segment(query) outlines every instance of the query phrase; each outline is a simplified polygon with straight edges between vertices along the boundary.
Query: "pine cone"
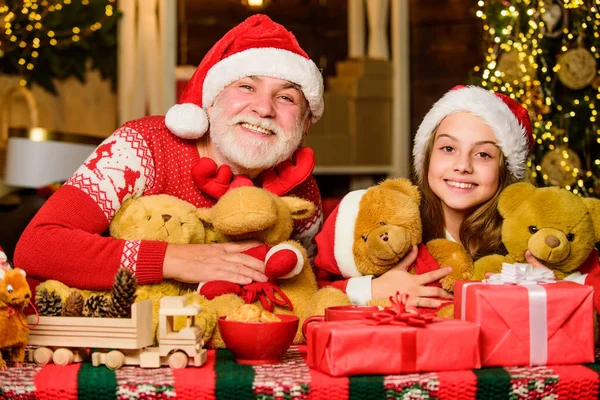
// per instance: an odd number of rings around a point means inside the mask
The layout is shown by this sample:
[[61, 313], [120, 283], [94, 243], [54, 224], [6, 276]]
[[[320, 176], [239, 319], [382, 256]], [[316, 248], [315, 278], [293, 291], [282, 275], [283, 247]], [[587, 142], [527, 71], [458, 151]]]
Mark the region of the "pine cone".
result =
[[87, 317], [110, 317], [109, 310], [111, 300], [103, 295], [92, 295], [87, 299], [85, 303], [83, 315]]
[[110, 315], [114, 318], [129, 318], [131, 315], [131, 306], [134, 302], [136, 297], [137, 282], [136, 279], [131, 271], [125, 268], [120, 268], [115, 278], [115, 282], [112, 289], [112, 299], [109, 310], [110, 310]]
[[79, 291], [73, 290], [70, 294], [65, 301], [64, 306], [62, 310], [62, 316], [78, 317], [83, 315], [84, 303], [84, 299], [82, 295]]
[[49, 292], [46, 288], [36, 293], [36, 303], [38, 310], [40, 316], [57, 316], [61, 315], [62, 307], [62, 299], [55, 291]]

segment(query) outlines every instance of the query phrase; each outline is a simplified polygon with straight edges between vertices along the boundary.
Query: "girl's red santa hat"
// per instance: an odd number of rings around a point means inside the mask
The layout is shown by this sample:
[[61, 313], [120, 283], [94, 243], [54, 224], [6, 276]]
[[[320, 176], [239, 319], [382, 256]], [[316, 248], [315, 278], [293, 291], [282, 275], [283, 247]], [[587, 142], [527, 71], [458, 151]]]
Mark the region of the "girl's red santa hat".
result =
[[348, 278], [362, 276], [356, 265], [354, 260], [353, 249], [355, 226], [361, 200], [367, 190], [357, 190], [349, 193], [344, 197], [325, 222], [323, 228], [319, 234], [314, 238], [318, 249], [318, 253], [313, 262], [319, 269], [327, 271], [335, 275], [340, 275]]
[[505, 158], [508, 169], [515, 178], [520, 179], [524, 177], [528, 153], [533, 143], [533, 137], [531, 125], [527, 110], [517, 102], [504, 94], [494, 93], [477, 86], [464, 86], [460, 85], [453, 88], [434, 104], [422, 121], [415, 136], [413, 150], [413, 164], [418, 180], [423, 181], [424, 161], [428, 143], [438, 126], [445, 117], [460, 112], [468, 112], [482, 119], [487, 125], [491, 127]]
[[256, 14], [250, 17], [224, 35], [209, 51], [199, 65], [185, 89], [178, 104], [170, 108], [165, 117], [165, 124], [174, 135], [192, 140], [200, 137], [209, 130], [209, 123], [206, 111], [213, 103], [218, 94], [227, 86], [237, 80], [249, 76], [262, 76], [287, 80], [298, 85], [308, 102], [314, 123], [319, 120], [324, 111], [323, 92], [323, 80], [320, 70], [299, 45], [294, 35], [265, 15]]

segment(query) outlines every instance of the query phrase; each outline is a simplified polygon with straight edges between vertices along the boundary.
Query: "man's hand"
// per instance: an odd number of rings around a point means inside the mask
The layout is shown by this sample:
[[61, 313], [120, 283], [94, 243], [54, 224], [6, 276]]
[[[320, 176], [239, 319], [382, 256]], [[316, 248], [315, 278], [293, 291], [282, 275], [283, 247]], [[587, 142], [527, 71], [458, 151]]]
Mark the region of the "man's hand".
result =
[[253, 281], [265, 282], [269, 279], [264, 275], [265, 266], [263, 262], [242, 252], [260, 244], [256, 242], [245, 242], [241, 243], [205, 244], [186, 244], [182, 245], [168, 244], [163, 265], [163, 279], [173, 279], [184, 282], [193, 283], [205, 282], [217, 280], [223, 280], [239, 284], [248, 284]]
[[409, 296], [409, 305], [414, 306], [432, 308], [437, 308], [444, 302], [430, 297], [435, 297], [447, 299], [452, 299], [452, 295], [438, 287], [428, 287], [424, 285], [434, 282], [448, 275], [452, 271], [452, 267], [446, 267], [420, 275], [414, 275], [408, 272], [409, 267], [413, 264], [417, 257], [418, 251], [417, 246], [413, 246], [411, 250], [400, 263], [379, 277], [372, 280], [372, 299], [385, 298], [395, 295], [398, 290], [401, 293], [407, 293]]

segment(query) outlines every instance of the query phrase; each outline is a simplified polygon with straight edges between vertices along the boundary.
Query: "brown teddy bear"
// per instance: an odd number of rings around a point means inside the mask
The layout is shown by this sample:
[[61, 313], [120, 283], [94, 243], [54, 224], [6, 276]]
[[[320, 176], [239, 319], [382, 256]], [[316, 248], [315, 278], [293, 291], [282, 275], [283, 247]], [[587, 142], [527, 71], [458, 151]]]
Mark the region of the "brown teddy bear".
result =
[[25, 355], [25, 351], [28, 341], [29, 330], [23, 308], [28, 305], [31, 299], [31, 291], [26, 279], [25, 271], [18, 268], [12, 269], [4, 268], [0, 268], [0, 370], [7, 368], [6, 361], [3, 359], [1, 351], [8, 351], [10, 361], [14, 361], [18, 365], [24, 361]]
[[502, 263], [526, 263], [525, 252], [528, 251], [553, 271], [557, 279], [565, 279], [595, 286], [595, 309], [600, 312], [600, 269], [598, 265], [598, 253], [594, 244], [600, 240], [600, 200], [591, 198], [582, 198], [567, 190], [556, 187], [537, 188], [526, 182], [512, 184], [504, 189], [499, 198], [498, 209], [503, 218], [502, 233], [502, 240], [508, 255], [492, 255], [481, 258], [475, 262], [473, 279], [483, 280], [488, 272], [499, 273], [502, 269]]
[[[417, 187], [405, 178], [390, 179], [370, 188], [349, 193], [328, 218], [322, 231], [316, 237], [318, 252], [314, 263], [319, 269], [348, 278], [370, 275], [379, 276], [395, 266], [410, 250], [412, 246], [422, 243], [422, 227], [420, 215], [420, 205], [421, 197]], [[429, 241], [426, 246], [421, 244], [419, 254], [412, 273], [423, 273], [444, 266], [453, 266], [453, 272], [440, 281], [441, 287], [452, 293], [455, 280], [462, 280], [471, 278], [473, 263], [461, 244], [443, 239]], [[348, 298], [335, 293], [333, 288], [319, 293], [316, 299], [315, 312], [322, 311], [325, 307], [349, 302]], [[388, 305], [388, 299], [372, 299], [369, 304]], [[344, 291], [347, 280], [333, 285]]]

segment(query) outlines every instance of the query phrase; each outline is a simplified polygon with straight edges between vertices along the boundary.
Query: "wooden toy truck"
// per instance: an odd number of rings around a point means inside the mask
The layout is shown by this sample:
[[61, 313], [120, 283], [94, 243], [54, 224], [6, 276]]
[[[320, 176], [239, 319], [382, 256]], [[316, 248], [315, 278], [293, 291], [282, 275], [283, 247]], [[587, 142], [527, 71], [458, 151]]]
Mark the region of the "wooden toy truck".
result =
[[[43, 365], [51, 361], [58, 365], [64, 366], [76, 362], [80, 362], [87, 357], [87, 349], [113, 349], [106, 351], [92, 351], [92, 365], [97, 366], [104, 364], [109, 368], [115, 370], [124, 365], [138, 365], [144, 368], [157, 368], [163, 365], [168, 365], [172, 368], [183, 368], [187, 366], [201, 366], [206, 360], [206, 350], [202, 348], [203, 344], [201, 329], [193, 324], [193, 320], [202, 308], [196, 305], [185, 305], [184, 297], [170, 296], [161, 299], [159, 312], [158, 347], [149, 347], [153, 343], [152, 320], [152, 305], [150, 300], [134, 303], [131, 310], [131, 318], [108, 318], [41, 316], [37, 326], [29, 331], [29, 346], [40, 346], [29, 351], [29, 360]], [[186, 327], [178, 331], [173, 330], [175, 316], [186, 316]], [[35, 325], [36, 316], [28, 316], [29, 325]]]

